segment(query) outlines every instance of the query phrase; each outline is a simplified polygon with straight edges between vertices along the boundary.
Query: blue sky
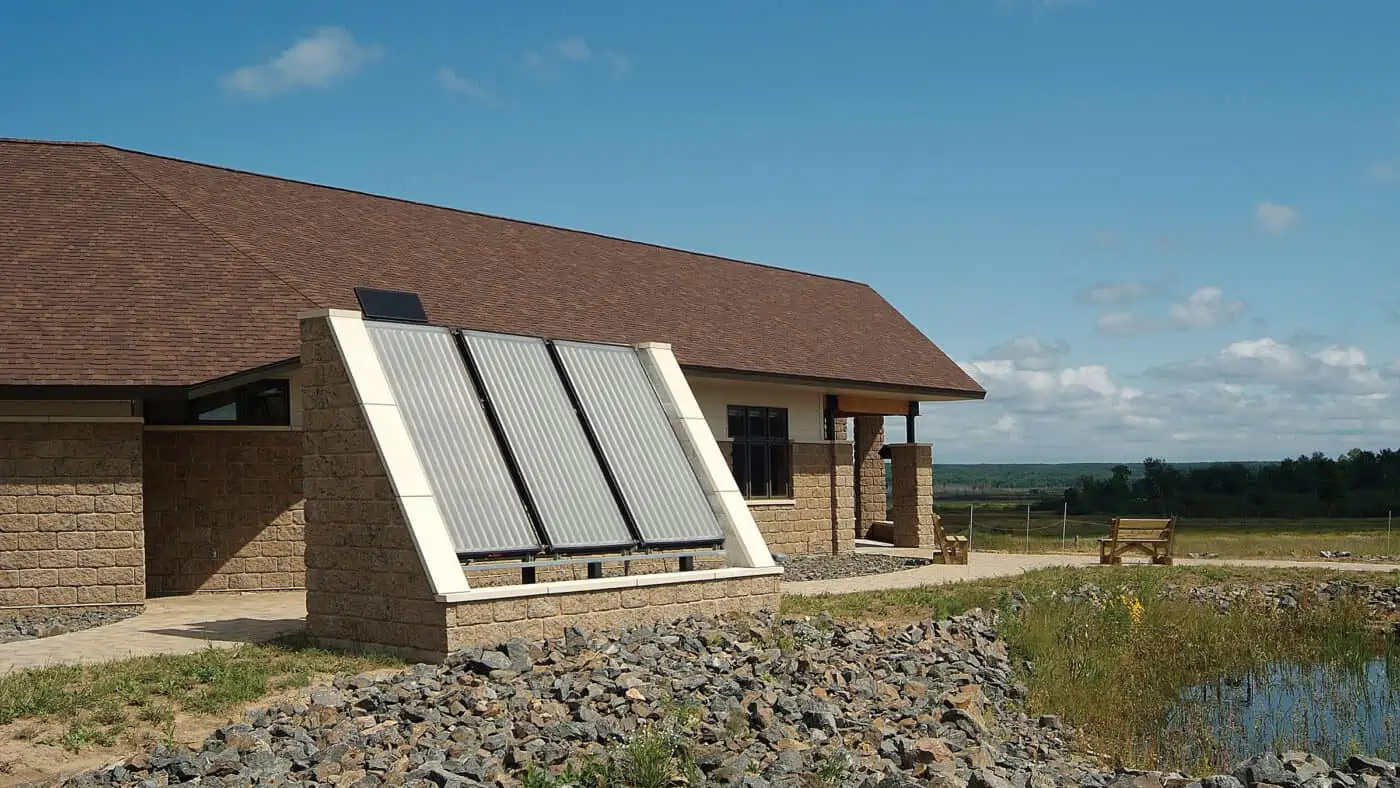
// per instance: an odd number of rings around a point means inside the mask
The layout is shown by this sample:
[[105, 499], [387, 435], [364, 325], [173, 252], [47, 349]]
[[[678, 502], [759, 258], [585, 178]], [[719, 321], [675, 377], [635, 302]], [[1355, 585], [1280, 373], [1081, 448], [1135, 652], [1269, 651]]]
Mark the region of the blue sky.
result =
[[500, 3], [89, 3], [16, 1], [0, 9], [0, 136], [82, 139], [863, 280], [875, 287], [990, 389], [987, 403], [925, 407], [941, 461], [1212, 459], [1400, 445], [1400, 54], [1400, 5], [1388, 0], [1327, 3], [1269, 0], [931, 0], [924, 2]]

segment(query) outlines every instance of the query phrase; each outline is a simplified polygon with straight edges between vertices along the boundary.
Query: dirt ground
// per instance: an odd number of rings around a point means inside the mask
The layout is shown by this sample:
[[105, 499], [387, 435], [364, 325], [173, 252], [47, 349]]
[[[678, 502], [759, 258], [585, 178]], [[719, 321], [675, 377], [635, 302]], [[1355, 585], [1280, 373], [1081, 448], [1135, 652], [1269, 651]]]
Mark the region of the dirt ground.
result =
[[[0, 725], [0, 788], [11, 788], [54, 785], [71, 776], [122, 762], [143, 750], [166, 743], [195, 747], [201, 746], [206, 738], [220, 727], [241, 720], [248, 710], [308, 696], [312, 690], [330, 683], [333, 676], [320, 676], [308, 687], [282, 691], [216, 714], [201, 715], [176, 713], [172, 728], [160, 728], [137, 722], [109, 747], [86, 743], [75, 753], [61, 745], [67, 725], [62, 721], [18, 720], [7, 725]], [[365, 675], [390, 675], [398, 670], [365, 671]]]

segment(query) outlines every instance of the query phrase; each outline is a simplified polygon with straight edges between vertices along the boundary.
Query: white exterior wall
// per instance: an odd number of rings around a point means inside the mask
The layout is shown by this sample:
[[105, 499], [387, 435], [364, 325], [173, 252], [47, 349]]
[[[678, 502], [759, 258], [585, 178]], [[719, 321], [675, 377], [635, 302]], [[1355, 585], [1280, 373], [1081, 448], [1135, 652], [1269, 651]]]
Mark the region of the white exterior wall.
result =
[[727, 406], [734, 405], [779, 407], [788, 409], [790, 438], [796, 442], [821, 442], [824, 438], [823, 429], [824, 391], [817, 388], [709, 378], [687, 373], [687, 379], [716, 440], [723, 441], [729, 438], [727, 415]]

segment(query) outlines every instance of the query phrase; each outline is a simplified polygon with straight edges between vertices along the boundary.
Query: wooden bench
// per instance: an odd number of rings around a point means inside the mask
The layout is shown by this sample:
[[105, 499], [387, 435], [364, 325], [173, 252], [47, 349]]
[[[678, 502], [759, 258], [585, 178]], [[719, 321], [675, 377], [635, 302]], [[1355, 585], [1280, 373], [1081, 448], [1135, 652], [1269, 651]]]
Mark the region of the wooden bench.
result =
[[969, 541], [967, 536], [946, 534], [941, 523], [941, 517], [936, 514], [933, 517], [933, 527], [935, 540], [944, 564], [967, 564], [969, 556]]
[[1166, 519], [1113, 518], [1109, 537], [1099, 539], [1100, 564], [1120, 564], [1125, 553], [1135, 551], [1147, 555], [1153, 564], [1172, 565], [1176, 517]]

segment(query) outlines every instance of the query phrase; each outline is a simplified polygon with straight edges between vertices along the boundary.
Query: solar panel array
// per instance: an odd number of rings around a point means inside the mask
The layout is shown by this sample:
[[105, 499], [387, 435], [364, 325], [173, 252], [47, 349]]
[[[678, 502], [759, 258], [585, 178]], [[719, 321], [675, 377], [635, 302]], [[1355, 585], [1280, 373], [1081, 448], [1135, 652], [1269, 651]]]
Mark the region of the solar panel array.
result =
[[572, 342], [553, 343], [568, 379], [572, 382], [582, 409], [594, 430], [605, 461], [610, 465], [643, 540], [652, 545], [687, 544], [705, 540], [723, 540], [722, 529], [635, 351], [628, 347]]
[[367, 329], [459, 556], [630, 553], [635, 550], [720, 547], [724, 533], [635, 350], [627, 347], [576, 342], [549, 342], [539, 338], [369, 320]]

